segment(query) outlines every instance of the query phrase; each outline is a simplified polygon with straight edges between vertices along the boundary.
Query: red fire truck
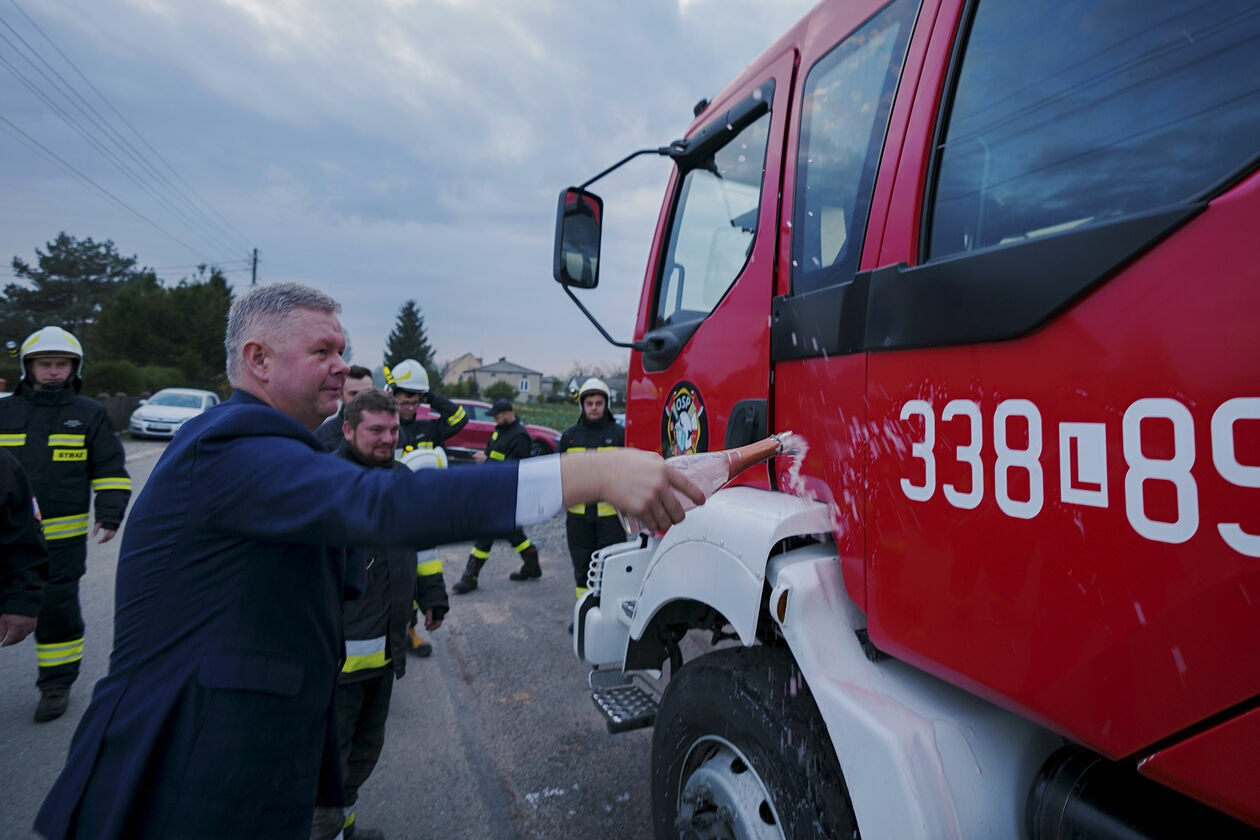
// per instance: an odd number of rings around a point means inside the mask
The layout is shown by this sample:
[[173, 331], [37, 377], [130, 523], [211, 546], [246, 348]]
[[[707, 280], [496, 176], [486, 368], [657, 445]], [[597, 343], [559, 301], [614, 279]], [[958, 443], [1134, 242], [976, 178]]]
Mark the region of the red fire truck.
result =
[[[721, 491], [663, 536], [646, 535], [598, 553], [590, 592], [576, 609], [575, 651], [596, 667], [591, 687], [613, 730], [653, 724], [652, 789], [657, 837], [1035, 838], [1251, 836], [1260, 825], [1260, 214], [1260, 7], [1250, 0], [1158, 3], [1075, 0], [827, 0], [808, 14], [697, 113], [685, 139], [641, 152], [670, 157], [674, 166], [650, 251], [630, 354], [627, 442], [668, 455], [729, 448], [790, 428], [810, 445], [797, 465], [781, 458]], [[597, 177], [560, 193], [554, 273], [567, 293], [597, 284], [604, 202], [588, 188]], [[724, 645], [695, 657], [693, 629]], [[660, 696], [636, 675], [670, 675]]]

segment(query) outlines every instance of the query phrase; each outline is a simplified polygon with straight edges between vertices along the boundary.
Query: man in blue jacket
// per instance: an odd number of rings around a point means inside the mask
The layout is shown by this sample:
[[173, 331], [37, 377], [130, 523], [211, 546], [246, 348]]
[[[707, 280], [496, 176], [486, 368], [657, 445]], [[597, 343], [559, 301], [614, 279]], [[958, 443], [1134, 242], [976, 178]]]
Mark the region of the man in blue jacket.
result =
[[121, 549], [116, 578], [115, 642], [108, 673], [99, 683], [71, 743], [66, 765], [38, 813], [35, 828], [48, 838], [256, 838], [305, 840], [316, 805], [343, 805], [333, 696], [342, 654], [342, 598], [362, 590], [363, 569], [346, 566], [344, 546], [396, 545], [420, 548], [488, 533], [502, 534], [555, 515], [566, 505], [603, 498], [659, 530], [684, 517], [675, 489], [701, 503], [701, 490], [651, 453], [628, 451], [567, 459], [559, 456], [469, 470], [402, 472], [366, 469], [327, 455], [311, 432], [334, 410], [348, 367], [341, 357], [345, 343], [332, 298], [296, 283], [255, 287], [232, 304], [225, 341], [233, 398], [184, 425], [162, 456], [135, 505]]

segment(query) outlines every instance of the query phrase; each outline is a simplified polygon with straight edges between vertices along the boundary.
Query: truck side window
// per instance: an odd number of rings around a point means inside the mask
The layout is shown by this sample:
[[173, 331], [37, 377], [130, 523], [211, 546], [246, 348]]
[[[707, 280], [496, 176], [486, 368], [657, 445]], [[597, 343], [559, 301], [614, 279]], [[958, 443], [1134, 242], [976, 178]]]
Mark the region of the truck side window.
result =
[[927, 256], [933, 258], [1021, 241], [1192, 199], [1255, 161], [1260, 145], [1260, 87], [1255, 69], [1260, 37], [1260, 17], [1254, 0], [1221, 0], [1203, 3], [1096, 2], [1092, 0], [979, 0], [966, 42], [943, 138], [938, 139], [935, 188], [928, 210]]
[[798, 147], [792, 241], [792, 290], [795, 295], [850, 281], [858, 266], [872, 191], [892, 104], [918, 4], [917, 0], [899, 0], [886, 7], [812, 66], [806, 79], [802, 104], [801, 136]]
[[656, 326], [665, 326], [703, 319], [713, 309], [742, 270], [752, 250], [758, 218], [770, 116], [769, 111], [756, 119], [720, 148], [686, 172], [680, 186], [656, 304]]

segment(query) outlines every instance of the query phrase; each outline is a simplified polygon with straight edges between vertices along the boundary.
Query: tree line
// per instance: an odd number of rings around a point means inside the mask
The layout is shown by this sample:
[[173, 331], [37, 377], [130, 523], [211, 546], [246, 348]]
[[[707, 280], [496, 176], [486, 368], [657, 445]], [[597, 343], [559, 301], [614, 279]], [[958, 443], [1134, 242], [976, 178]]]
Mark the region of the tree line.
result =
[[[0, 343], [13, 342], [18, 346], [31, 333], [46, 325], [60, 326], [72, 332], [84, 345], [83, 394], [120, 393], [135, 395], [168, 387], [201, 387], [226, 395], [230, 391], [225, 374], [224, 331], [234, 291], [220, 268], [204, 264], [172, 286], [162, 283], [152, 268], [141, 266], [136, 256], [122, 256], [113, 242], [76, 238], [63, 232], [37, 252], [34, 266], [15, 256], [10, 264], [18, 281], [6, 284], [0, 296]], [[419, 306], [413, 301], [405, 302], [387, 342], [384, 365], [393, 365], [405, 358], [415, 358], [427, 368], [435, 388], [440, 381]], [[0, 376], [13, 388], [21, 376], [17, 355], [0, 355]]]

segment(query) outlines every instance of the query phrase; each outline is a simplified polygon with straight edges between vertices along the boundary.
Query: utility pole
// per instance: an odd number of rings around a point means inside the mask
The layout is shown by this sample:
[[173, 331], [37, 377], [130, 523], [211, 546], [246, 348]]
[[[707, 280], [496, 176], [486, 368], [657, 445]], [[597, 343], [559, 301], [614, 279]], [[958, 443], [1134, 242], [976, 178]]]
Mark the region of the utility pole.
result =
[[251, 281], [251, 286], [255, 286], [257, 281], [258, 248], [254, 248], [252, 252]]

